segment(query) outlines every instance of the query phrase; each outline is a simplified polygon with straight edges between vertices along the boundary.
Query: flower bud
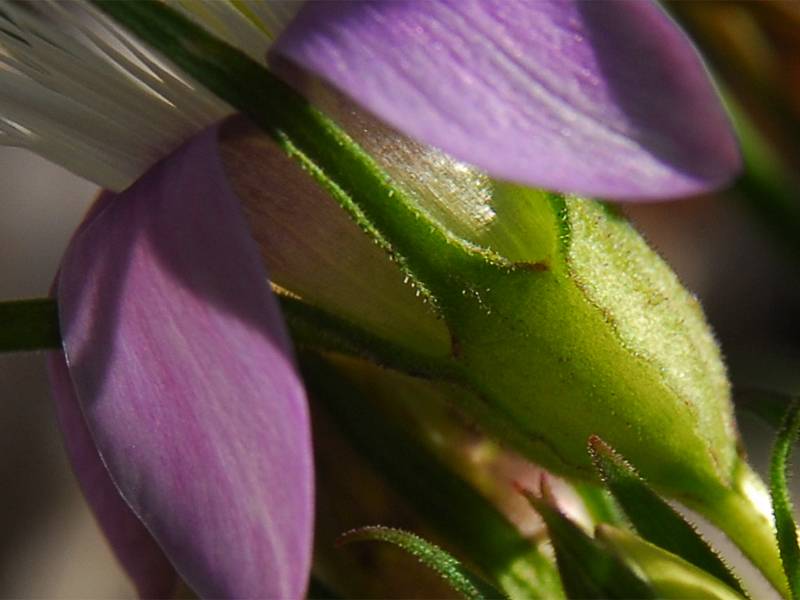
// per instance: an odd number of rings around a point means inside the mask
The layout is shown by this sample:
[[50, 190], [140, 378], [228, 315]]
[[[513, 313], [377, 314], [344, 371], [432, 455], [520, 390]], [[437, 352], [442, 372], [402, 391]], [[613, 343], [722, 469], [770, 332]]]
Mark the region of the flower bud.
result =
[[[283, 305], [297, 344], [364, 357], [400, 371], [447, 382], [456, 390], [452, 398], [492, 435], [557, 474], [586, 479], [595, 478], [586, 448], [588, 437], [598, 435], [630, 460], [654, 488], [693, 507], [722, 527], [747, 513], [747, 527], [729, 532], [751, 558], [773, 566], [777, 555], [768, 517], [755, 509], [736, 478], [750, 476], [739, 458], [727, 377], [719, 352], [696, 298], [683, 288], [675, 274], [620, 215], [605, 204], [499, 183], [435, 150], [414, 144], [336, 99], [322, 103], [386, 171], [394, 202], [342, 210], [297, 166], [270, 142], [241, 123], [229, 131], [222, 155], [278, 289], [291, 300]], [[773, 568], [773, 581], [780, 585], [782, 576]]]
[[[295, 165], [276, 164], [278, 153], [269, 153], [269, 141], [246, 135], [246, 156], [261, 151], [271, 162], [258, 161], [251, 175], [232, 176], [276, 284], [309, 303], [398, 345], [446, 363], [471, 395], [469, 410], [503, 439], [556, 472], [590, 478], [592, 471], [586, 448], [587, 437], [596, 433], [634, 462], [653, 484], [678, 492], [693, 493], [708, 480], [728, 485], [737, 459], [729, 387], [719, 353], [696, 299], [680, 285], [678, 279], [623, 218], [601, 203], [558, 196], [491, 181], [440, 155], [426, 158], [401, 138], [380, 130], [365, 146], [393, 159], [389, 169], [404, 190], [444, 229], [495, 255], [488, 260], [479, 254], [463, 272], [439, 273], [440, 281], [424, 282], [436, 301], [439, 321], [414, 288], [403, 284], [404, 273], [301, 174], [296, 185], [286, 171]], [[282, 187], [263, 179], [269, 171], [280, 172]], [[462, 202], [446, 203], [455, 194]]]

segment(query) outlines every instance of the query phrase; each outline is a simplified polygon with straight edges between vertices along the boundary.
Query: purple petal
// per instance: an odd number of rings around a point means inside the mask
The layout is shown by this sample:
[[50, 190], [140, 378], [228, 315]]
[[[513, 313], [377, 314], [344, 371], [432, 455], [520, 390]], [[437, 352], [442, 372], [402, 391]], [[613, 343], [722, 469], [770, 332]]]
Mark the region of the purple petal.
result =
[[405, 1], [334, 1], [307, 3], [276, 44], [272, 58], [282, 58], [322, 77], [379, 117], [410, 136], [441, 149], [498, 177], [546, 188], [608, 198], [628, 199], [684, 196], [721, 185], [735, 174], [741, 162], [729, 122], [701, 61], [686, 37], [654, 2], [640, 0], [593, 2], [574, 0], [440, 0], [435, 2]]
[[129, 574], [142, 598], [171, 598], [177, 586], [177, 579], [174, 569], [158, 545], [139, 519], [121, 497], [100, 458], [78, 404], [64, 357], [61, 352], [52, 352], [47, 355], [48, 370], [59, 424], [62, 431], [66, 450], [85, 496], [118, 559]]
[[76, 235], [64, 259], [58, 289], [62, 334], [71, 380], [98, 451], [120, 493], [155, 538], [180, 575], [202, 597], [298, 598], [303, 595], [310, 566], [313, 502], [310, 431], [306, 402], [277, 303], [267, 286], [267, 275], [219, 161], [216, 127], [197, 137], [112, 201]]

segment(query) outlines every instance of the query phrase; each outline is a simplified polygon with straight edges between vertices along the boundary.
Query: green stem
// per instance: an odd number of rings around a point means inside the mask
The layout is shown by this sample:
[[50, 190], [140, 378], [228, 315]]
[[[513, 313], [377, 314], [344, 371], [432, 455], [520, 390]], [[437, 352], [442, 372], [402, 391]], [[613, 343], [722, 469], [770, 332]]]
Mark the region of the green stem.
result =
[[486, 269], [486, 261], [503, 262], [498, 256], [468, 245], [446, 231], [405, 197], [373, 159], [339, 127], [264, 67], [236, 49], [219, 40], [162, 3], [146, 1], [93, 0], [95, 5], [154, 49], [161, 52], [179, 67], [213, 93], [250, 117], [314, 178], [387, 253], [414, 282], [421, 294], [435, 305], [457, 300], [463, 288], [461, 283], [474, 270]]
[[770, 468], [770, 487], [773, 511], [777, 532], [777, 538], [784, 569], [788, 579], [793, 599], [798, 600], [800, 596], [800, 545], [798, 545], [798, 530], [788, 485], [790, 456], [800, 428], [800, 401], [794, 400], [788, 408], [774, 446]]
[[800, 228], [800, 184], [788, 171], [781, 159], [734, 100], [727, 96], [726, 103], [733, 118], [740, 141], [744, 164], [744, 170], [732, 189], [750, 213], [766, 227], [784, 247], [796, 256], [800, 256], [800, 244], [797, 239]]
[[61, 341], [59, 330], [58, 313], [55, 300], [48, 298], [31, 299], [5, 302], [0, 302], [0, 353], [40, 350], [60, 347]]
[[439, 357], [422, 353], [385, 339], [351, 322], [299, 300], [280, 296], [281, 311], [289, 327], [293, 341], [297, 347], [318, 351], [329, 352], [366, 359], [375, 364], [415, 376], [435, 378], [441, 380], [461, 381], [463, 377], [460, 366], [449, 357]]
[[[751, 27], [737, 28], [734, 21], [732, 29], [725, 33], [724, 23], [729, 20], [730, 15], [717, 14], [711, 21], [701, 18], [696, 6], [704, 4], [670, 0], [665, 7], [689, 33], [716, 74], [715, 79], [733, 90], [750, 113], [782, 132], [780, 139], [783, 154], [797, 158], [800, 154], [800, 123], [792, 106], [792, 97], [781, 85], [783, 78], [774, 79], [764, 72], [757, 72], [742, 63], [743, 54], [751, 48], [752, 40], [747, 39]], [[748, 20], [755, 28], [755, 39], [771, 37], [768, 29], [758, 25], [756, 14], [750, 13]], [[777, 52], [781, 41], [769, 39], [771, 52]], [[738, 9], [750, 12], [748, 2], [738, 3]], [[771, 66], [779, 66], [780, 60], [777, 54], [770, 61]], [[752, 3], [756, 12], [763, 10], [759, 3]], [[733, 2], [729, 8], [737, 9]], [[715, 3], [704, 3], [713, 7]], [[722, 6], [726, 3], [716, 3]]]

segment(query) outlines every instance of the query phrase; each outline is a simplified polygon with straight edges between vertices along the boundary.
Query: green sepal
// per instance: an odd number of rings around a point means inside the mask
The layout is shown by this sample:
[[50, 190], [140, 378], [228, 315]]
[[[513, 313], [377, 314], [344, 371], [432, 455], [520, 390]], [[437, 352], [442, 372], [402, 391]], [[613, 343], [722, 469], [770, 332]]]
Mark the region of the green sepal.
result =
[[[566, 592], [569, 598], [623, 599], [636, 598], [655, 598], [653, 591], [647, 582], [617, 557], [588, 535], [558, 510], [551, 498], [547, 499], [539, 498], [528, 492], [522, 492], [546, 523], [555, 552], [557, 561]], [[543, 482], [545, 496], [549, 495]]]
[[586, 512], [592, 523], [597, 524], [604, 523], [619, 526], [625, 526], [625, 515], [619, 508], [610, 492], [602, 486], [581, 481], [570, 482], [573, 489], [580, 499]]
[[381, 541], [390, 543], [413, 555], [425, 565], [437, 572], [453, 589], [468, 600], [480, 600], [492, 598], [506, 598], [501, 592], [477, 576], [469, 572], [458, 560], [436, 545], [412, 533], [395, 528], [376, 526], [368, 526], [347, 532], [341, 536], [338, 543], [343, 544], [361, 541]]
[[55, 299], [45, 298], [0, 302], [0, 353], [7, 352], [17, 352], [59, 348], [61, 344], [57, 307]]
[[789, 460], [794, 443], [800, 432], [800, 400], [794, 400], [787, 409], [773, 449], [770, 467], [770, 491], [780, 554], [792, 597], [796, 600], [800, 599], [800, 549], [797, 526], [793, 513], [793, 508], [788, 483], [790, 465]]
[[279, 296], [282, 313], [289, 327], [295, 346], [318, 351], [333, 352], [349, 356], [366, 359], [375, 364], [417, 376], [432, 377], [445, 380], [459, 378], [459, 368], [457, 364], [448, 360], [435, 358], [427, 354], [421, 354], [399, 344], [376, 335], [351, 321], [344, 319], [297, 299], [285, 296]]
[[629, 532], [607, 525], [600, 525], [596, 532], [596, 539], [630, 566], [643, 574], [657, 597], [666, 600], [684, 600], [688, 598], [695, 600], [743, 600], [744, 597], [708, 573], [687, 562], [678, 556], [654, 545]]
[[651, 543], [676, 555], [722, 581], [741, 594], [745, 594], [740, 582], [720, 556], [706, 541], [695, 528], [648, 486], [631, 465], [598, 437], [594, 436], [589, 440], [589, 450], [601, 478], [640, 536]]

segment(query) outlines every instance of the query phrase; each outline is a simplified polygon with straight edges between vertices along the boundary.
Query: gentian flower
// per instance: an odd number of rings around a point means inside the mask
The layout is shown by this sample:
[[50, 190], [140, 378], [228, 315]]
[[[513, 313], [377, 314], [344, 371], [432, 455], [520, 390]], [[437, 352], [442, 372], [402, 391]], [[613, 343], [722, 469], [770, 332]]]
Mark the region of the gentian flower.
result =
[[[71, 241], [56, 281], [64, 351], [50, 356], [50, 370], [59, 418], [76, 474], [109, 540], [143, 596], [165, 596], [174, 588], [177, 572], [201, 597], [301, 597], [311, 563], [313, 496], [310, 432], [303, 388], [275, 297], [220, 157], [217, 121], [231, 109], [160, 62], [96, 13], [75, 13], [76, 6], [50, 5], [54, 12], [4, 4], [3, 44], [14, 72], [2, 72], [0, 106], [6, 141], [29, 147], [108, 188]], [[734, 176], [740, 160], [728, 122], [702, 64], [689, 42], [654, 2], [612, 2], [461, 0], [436, 2], [314, 2], [303, 6], [271, 49], [272, 64], [282, 73], [288, 64], [324, 80], [399, 131], [501, 178], [546, 188], [616, 199], [680, 197], [720, 186]], [[234, 5], [211, 2], [198, 5], [218, 18], [201, 22], [262, 60], [269, 42], [253, 23], [277, 33], [280, 16], [271, 5], [253, 5], [247, 15]], [[90, 27], [78, 20], [92, 14]]]

